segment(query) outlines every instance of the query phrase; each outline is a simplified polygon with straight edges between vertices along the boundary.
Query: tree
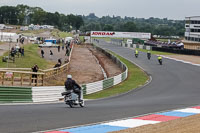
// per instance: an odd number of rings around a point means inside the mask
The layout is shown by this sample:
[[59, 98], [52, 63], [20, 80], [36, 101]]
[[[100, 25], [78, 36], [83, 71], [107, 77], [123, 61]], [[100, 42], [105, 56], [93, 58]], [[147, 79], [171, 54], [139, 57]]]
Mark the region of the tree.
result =
[[137, 31], [136, 24], [133, 22], [128, 22], [124, 24], [124, 31], [131, 32], [136, 32]]
[[106, 31], [113, 31], [114, 29], [112, 25], [108, 24], [106, 24], [105, 26], [104, 24], [103, 30]]

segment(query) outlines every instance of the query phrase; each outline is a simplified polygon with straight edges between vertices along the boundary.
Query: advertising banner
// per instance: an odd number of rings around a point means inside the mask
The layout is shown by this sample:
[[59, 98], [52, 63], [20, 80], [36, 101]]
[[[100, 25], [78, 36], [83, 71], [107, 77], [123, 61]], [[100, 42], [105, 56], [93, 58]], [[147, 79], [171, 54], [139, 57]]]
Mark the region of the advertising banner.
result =
[[102, 37], [117, 38], [133, 38], [146, 39], [150, 39], [151, 37], [151, 33], [134, 32], [118, 32], [102, 31], [91, 31], [91, 37]]

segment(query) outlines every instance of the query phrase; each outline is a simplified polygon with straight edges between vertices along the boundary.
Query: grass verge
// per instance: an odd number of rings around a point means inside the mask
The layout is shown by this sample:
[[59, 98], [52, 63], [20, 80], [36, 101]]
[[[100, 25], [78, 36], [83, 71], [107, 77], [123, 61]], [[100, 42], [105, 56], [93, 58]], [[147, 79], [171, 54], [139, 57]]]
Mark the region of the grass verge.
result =
[[[164, 52], [154, 51], [150, 51], [152, 53], [150, 54], [159, 55], [176, 55], [173, 53]], [[148, 50], [136, 48], [138, 50], [142, 52], [148, 53], [147, 52]]]
[[34, 36], [35, 34], [39, 34], [44, 32], [49, 30], [39, 29], [41, 30], [31, 30], [23, 31], [19, 31], [16, 33], [21, 34], [28, 36]]
[[[0, 66], [2, 68], [7, 68], [7, 64], [9, 68], [31, 68], [34, 64], [38, 64], [39, 68], [42, 69], [46, 69], [52, 67], [54, 63], [52, 62], [46, 61], [45, 59], [41, 58], [39, 54], [38, 53], [38, 45], [29, 44], [24, 46], [25, 56], [23, 57], [19, 56], [19, 58], [17, 57], [16, 56], [15, 61], [14, 63], [10, 62], [11, 63], [3, 62], [2, 61], [2, 57], [1, 55]], [[3, 55], [4, 56], [8, 56], [8, 52]]]
[[108, 89], [106, 89], [102, 91], [92, 94], [84, 96], [85, 99], [96, 99], [108, 97], [113, 96], [124, 93], [139, 87], [140, 86], [144, 85], [149, 78], [146, 74], [145, 72], [144, 72], [139, 68], [135, 65], [129, 61], [114, 53], [111, 54], [113, 54], [117, 57], [124, 63], [127, 65], [129, 71], [128, 72], [128, 77], [124, 82], [120, 83], [120, 84]]
[[53, 30], [51, 34], [53, 34], [51, 35], [57, 38], [62, 38], [69, 37], [73, 37], [73, 34], [71, 33], [66, 32], [62, 32], [58, 30]]

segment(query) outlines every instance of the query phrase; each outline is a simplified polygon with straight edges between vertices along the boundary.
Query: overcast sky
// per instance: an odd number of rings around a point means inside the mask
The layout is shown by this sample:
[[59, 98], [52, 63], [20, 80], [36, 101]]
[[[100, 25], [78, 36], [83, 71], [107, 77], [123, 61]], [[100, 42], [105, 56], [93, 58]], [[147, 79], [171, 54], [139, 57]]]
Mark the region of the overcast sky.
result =
[[112, 15], [125, 17], [123, 16], [142, 18], [157, 17], [161, 18], [176, 19], [182, 20], [186, 17], [191, 16], [200, 16], [200, 0], [0, 0], [0, 6], [8, 5], [11, 6], [15, 6], [18, 4], [25, 4], [30, 6], [35, 7], [35, 6], [43, 8], [45, 11], [52, 12], [58, 11], [59, 13], [70, 14], [70, 13], [80, 15], [87, 15], [90, 13], [94, 13], [99, 17], [108, 15], [112, 16]]

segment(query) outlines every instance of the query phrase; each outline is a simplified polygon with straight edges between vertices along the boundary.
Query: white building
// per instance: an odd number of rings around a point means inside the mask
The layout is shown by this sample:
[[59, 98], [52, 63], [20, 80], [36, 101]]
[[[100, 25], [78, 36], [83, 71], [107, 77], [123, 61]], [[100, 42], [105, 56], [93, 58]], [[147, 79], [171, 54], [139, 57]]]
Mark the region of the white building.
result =
[[191, 17], [186, 17], [185, 20], [185, 30], [186, 28], [185, 35], [184, 48], [189, 49], [195, 49], [200, 50], [200, 16], [193, 16]]
[[7, 27], [3, 24], [0, 24], [0, 30], [2, 30], [6, 28]]
[[17, 39], [19, 39], [19, 35], [18, 35], [15, 33], [4, 32], [0, 32], [0, 41], [3, 42], [17, 42]]

